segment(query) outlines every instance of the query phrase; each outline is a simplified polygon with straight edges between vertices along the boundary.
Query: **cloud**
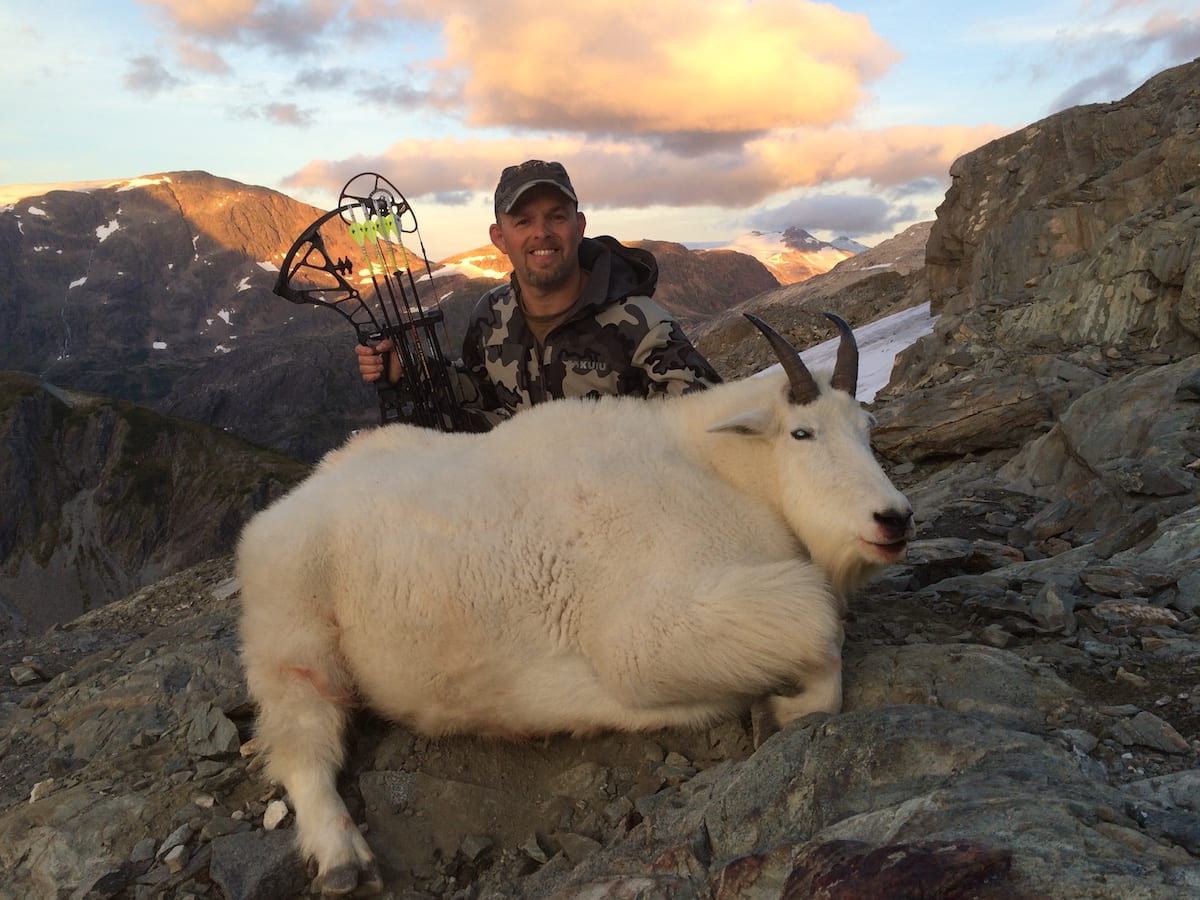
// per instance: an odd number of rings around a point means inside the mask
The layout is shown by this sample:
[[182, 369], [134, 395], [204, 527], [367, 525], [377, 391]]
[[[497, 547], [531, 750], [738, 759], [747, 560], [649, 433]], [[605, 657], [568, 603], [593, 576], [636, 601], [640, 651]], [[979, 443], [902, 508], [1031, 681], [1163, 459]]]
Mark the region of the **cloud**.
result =
[[356, 96], [369, 108], [385, 108], [407, 112], [434, 109], [455, 109], [461, 100], [452, 87], [446, 86], [436, 91], [427, 90], [416, 86], [409, 81], [380, 79], [355, 90]]
[[318, 50], [328, 27], [337, 20], [345, 5], [341, 0], [307, 0], [297, 3], [280, 0], [207, 0], [201, 3], [194, 0], [139, 0], [143, 5], [155, 10], [177, 36], [189, 41], [211, 45], [232, 44], [260, 45], [282, 53], [309, 53]]
[[229, 74], [232, 70], [228, 63], [218, 52], [188, 40], [178, 40], [175, 46], [176, 54], [181, 64], [186, 68], [196, 71], [222, 75]]
[[400, 189], [415, 196], [458, 191], [491, 192], [502, 167], [535, 155], [564, 162], [571, 173], [585, 208], [688, 207], [710, 205], [737, 208], [754, 205], [787, 190], [856, 179], [881, 187], [903, 187], [923, 178], [943, 182], [954, 159], [1003, 133], [997, 126], [932, 128], [908, 127], [870, 131], [845, 128], [826, 131], [807, 129], [765, 136], [739, 147], [680, 157], [665, 153], [651, 141], [591, 141], [581, 138], [550, 138], [531, 144], [527, 139], [402, 141], [376, 155], [313, 162], [283, 180], [287, 186], [299, 189], [332, 189], [360, 171], [403, 172], [411, 184]]
[[462, 207], [467, 206], [476, 201], [477, 196], [474, 192], [466, 191], [449, 191], [436, 193], [431, 198], [433, 202], [441, 206], [456, 207]]
[[429, 0], [424, 12], [442, 19], [446, 53], [440, 66], [463, 73], [468, 126], [508, 126], [592, 134], [713, 135], [761, 131], [780, 127], [821, 126], [848, 120], [865, 97], [864, 83], [882, 76], [899, 55], [872, 30], [866, 17], [805, 0], [761, 0], [750, 5], [740, 0], [661, 0], [653, 5], [627, 0], [562, 6], [550, 17], [542, 0], [511, 0], [504, 4]]
[[352, 83], [359, 75], [353, 68], [345, 66], [324, 67], [306, 67], [295, 77], [294, 82], [297, 87], [313, 90], [319, 89], [334, 90], [344, 87]]
[[1143, 46], [1161, 47], [1170, 61], [1180, 63], [1200, 56], [1200, 14], [1186, 18], [1170, 13], [1160, 13], [1150, 17], [1145, 24], [1144, 36], [1142, 40]]
[[914, 204], [898, 205], [875, 195], [850, 195], [818, 193], [797, 198], [787, 203], [748, 216], [749, 228], [766, 231], [780, 231], [792, 226], [799, 225], [811, 231], [822, 230], [852, 237], [885, 233], [900, 223], [910, 221], [918, 215]]
[[1200, 56], [1200, 15], [1180, 15], [1156, 0], [1126, 0], [1111, 4], [1108, 15], [1082, 22], [1055, 35], [1054, 50], [1056, 62], [1067, 60], [1073, 70], [1083, 70], [1097, 64], [1101, 67], [1071, 84], [1056, 97], [1046, 112], [1050, 113], [1084, 103], [1113, 101], [1126, 95], [1163, 68], [1185, 62]]
[[819, 131], [806, 130], [769, 137], [748, 147], [771, 172], [774, 183], [789, 188], [854, 179], [864, 179], [877, 186], [897, 186], [924, 177], [944, 178], [955, 158], [1003, 135], [1006, 131], [996, 126], [901, 126], [870, 131], [842, 128]]
[[1057, 111], [1082, 104], [1108, 101], [1128, 93], [1136, 82], [1127, 65], [1116, 64], [1099, 72], [1077, 81], [1056, 97], [1049, 106], [1051, 110]]
[[305, 110], [301, 110], [295, 103], [267, 103], [260, 109], [260, 117], [280, 124], [292, 126], [308, 126], [312, 120], [312, 112]]
[[230, 110], [232, 116], [242, 119], [264, 120], [281, 126], [305, 128], [311, 125], [314, 121], [314, 114], [312, 110], [302, 108], [295, 103], [273, 102], [266, 102], [255, 106], [244, 106]]
[[157, 57], [150, 55], [141, 55], [130, 59], [123, 80], [126, 87], [138, 93], [152, 95], [182, 84], [181, 80], [169, 72]]

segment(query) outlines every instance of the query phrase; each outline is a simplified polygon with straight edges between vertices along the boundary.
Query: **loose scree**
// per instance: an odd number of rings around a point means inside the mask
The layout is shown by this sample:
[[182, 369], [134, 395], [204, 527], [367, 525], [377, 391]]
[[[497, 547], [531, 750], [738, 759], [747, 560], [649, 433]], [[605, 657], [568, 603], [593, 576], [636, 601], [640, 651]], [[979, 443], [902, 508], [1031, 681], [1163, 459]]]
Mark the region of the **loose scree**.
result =
[[554, 401], [522, 413], [485, 434], [460, 434], [395, 424], [360, 434], [322, 460], [311, 477], [247, 524], [237, 552], [243, 602], [241, 633], [249, 691], [259, 707], [258, 736], [271, 775], [292, 797], [301, 851], [316, 860], [327, 895], [378, 890], [382, 883], [372, 853], [335, 788], [350, 705], [355, 701], [425, 734], [529, 735], [706, 726], [763, 700], [780, 724], [815, 711], [837, 712], [841, 704], [841, 619], [846, 595], [885, 565], [901, 559], [913, 530], [911, 507], [877, 464], [869, 443], [871, 417], [854, 398], [858, 353], [848, 325], [832, 315], [842, 334], [833, 375], [812, 375], [787, 341], [753, 316], [782, 362], [782, 371], [653, 402], [625, 397]]

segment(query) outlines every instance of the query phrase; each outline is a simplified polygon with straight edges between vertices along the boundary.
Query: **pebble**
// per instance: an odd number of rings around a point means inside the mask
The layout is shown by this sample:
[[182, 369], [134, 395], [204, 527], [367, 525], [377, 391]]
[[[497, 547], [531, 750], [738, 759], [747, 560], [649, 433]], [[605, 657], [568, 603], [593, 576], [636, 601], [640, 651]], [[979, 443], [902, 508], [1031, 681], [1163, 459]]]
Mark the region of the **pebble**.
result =
[[290, 811], [287, 805], [284, 801], [276, 799], [270, 802], [267, 807], [263, 817], [263, 825], [264, 829], [271, 831], [277, 828], [287, 817]]
[[983, 629], [980, 633], [979, 637], [982, 642], [990, 646], [997, 648], [1004, 648], [1009, 646], [1013, 640], [1013, 635], [998, 624], [992, 624]]
[[1147, 678], [1119, 667], [1116, 674], [1116, 680], [1129, 685], [1140, 689], [1144, 689], [1149, 687], [1151, 683]]
[[486, 836], [469, 835], [461, 841], [459, 849], [465, 859], [471, 862], [476, 862], [492, 849], [494, 842]]
[[193, 799], [193, 803], [198, 807], [202, 809], [212, 809], [215, 804], [215, 799], [212, 794], [204, 793], [196, 795]]
[[1128, 719], [1120, 719], [1111, 727], [1110, 731], [1115, 739], [1125, 746], [1139, 745], [1169, 753], [1187, 753], [1190, 749], [1190, 745], [1173, 726], [1152, 713], [1142, 711]]
[[532, 835], [526, 841], [519, 845], [518, 849], [531, 859], [540, 864], [545, 864], [549, 858], [539, 842], [536, 835]]
[[42, 678], [32, 666], [25, 664], [22, 664], [10, 667], [9, 672], [14, 683], [18, 686], [26, 686], [40, 682]]
[[163, 858], [163, 862], [172, 874], [176, 874], [182, 871], [190, 859], [190, 855], [186, 847], [182, 845], [177, 845], [170, 850]]
[[1080, 755], [1090, 754], [1099, 744], [1099, 739], [1090, 733], [1081, 729], [1064, 729], [1060, 732], [1070, 744], [1073, 751]]
[[1079, 645], [1080, 649], [1096, 659], [1118, 659], [1120, 656], [1120, 648], [1114, 645], [1101, 642], [1095, 640], [1085, 639], [1080, 641]]
[[555, 834], [555, 838], [570, 862], [575, 866], [603, 846], [597, 841], [584, 835], [567, 832]]
[[43, 798], [53, 791], [56, 785], [56, 781], [53, 777], [35, 783], [31, 790], [29, 798], [29, 803], [34, 803]]
[[176, 847], [186, 844], [192, 837], [194, 833], [194, 829], [188, 824], [184, 824], [175, 829], [161, 844], [155, 854], [155, 858], [160, 859], [164, 859], [167, 854]]
[[1140, 707], [1132, 704], [1124, 704], [1122, 705], [1115, 705], [1099, 706], [1096, 710], [1103, 715], [1115, 717], [1130, 717], [1135, 715], [1141, 711]]

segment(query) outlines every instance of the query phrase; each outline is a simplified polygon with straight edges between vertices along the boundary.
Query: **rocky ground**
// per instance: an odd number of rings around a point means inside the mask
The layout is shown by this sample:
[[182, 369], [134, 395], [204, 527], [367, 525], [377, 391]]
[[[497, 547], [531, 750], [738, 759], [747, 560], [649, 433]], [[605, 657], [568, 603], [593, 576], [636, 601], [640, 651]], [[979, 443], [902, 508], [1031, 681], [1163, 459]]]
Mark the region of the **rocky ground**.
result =
[[[669, 732], [509, 744], [469, 738], [430, 740], [362, 713], [355, 720], [342, 788], [384, 867], [388, 891], [394, 897], [1180, 897], [1200, 888], [1200, 616], [1170, 577], [1146, 578], [1147, 568], [1095, 557], [1096, 541], [1069, 533], [1041, 536], [1047, 502], [1000, 486], [990, 459], [932, 473], [905, 466], [895, 475], [913, 500], [922, 524], [908, 560], [854, 600], [846, 641], [847, 695], [842, 715], [804, 719], [756, 745], [752, 722], [730, 722], [701, 733]], [[5, 681], [0, 690], [0, 896], [289, 898], [309, 892], [309, 875], [293, 853], [287, 799], [257, 771], [250, 745], [252, 719], [236, 654], [237, 588], [227, 558], [193, 568], [45, 635], [0, 646]], [[1200, 509], [1161, 522], [1145, 547], [1160, 546], [1172, 533], [1195, 546]]]

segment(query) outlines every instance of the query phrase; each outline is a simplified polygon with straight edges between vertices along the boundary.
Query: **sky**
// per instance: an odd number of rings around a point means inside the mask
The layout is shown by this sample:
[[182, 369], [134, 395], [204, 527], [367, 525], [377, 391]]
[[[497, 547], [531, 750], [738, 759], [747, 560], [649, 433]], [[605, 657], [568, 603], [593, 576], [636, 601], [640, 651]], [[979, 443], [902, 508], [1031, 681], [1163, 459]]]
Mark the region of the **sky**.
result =
[[870, 246], [935, 215], [957, 156], [1069, 106], [1120, 99], [1156, 73], [1200, 56], [1200, 0], [929, 0], [822, 3], [793, 0], [599, 0], [574, 5], [518, 0], [0, 0], [0, 74], [8, 87], [0, 137], [0, 185], [103, 181], [194, 169], [277, 190], [324, 209], [334, 207], [343, 184], [361, 171], [379, 172], [396, 184], [416, 213], [424, 243], [435, 260], [485, 244], [496, 180], [502, 167], [530, 158], [556, 159], [568, 166], [591, 233], [712, 245], [752, 232], [798, 226], [825, 240], [844, 235]]

